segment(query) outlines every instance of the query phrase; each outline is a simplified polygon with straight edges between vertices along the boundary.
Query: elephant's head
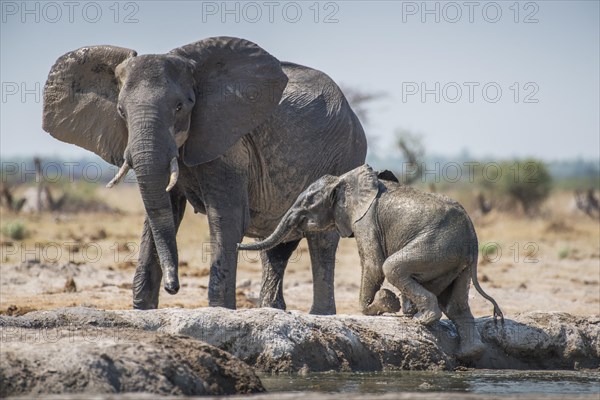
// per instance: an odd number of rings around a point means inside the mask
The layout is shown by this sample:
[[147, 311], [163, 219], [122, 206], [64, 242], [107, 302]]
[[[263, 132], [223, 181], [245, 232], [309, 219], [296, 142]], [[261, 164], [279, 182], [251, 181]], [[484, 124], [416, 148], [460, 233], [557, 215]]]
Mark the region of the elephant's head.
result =
[[121, 169], [109, 187], [118, 181], [131, 166], [136, 175], [163, 272], [165, 289], [172, 294], [178, 292], [176, 230], [168, 191], [176, 184], [180, 162], [190, 166], [208, 162], [220, 156], [241, 137], [255, 128], [269, 117], [279, 102], [287, 81], [279, 61], [255, 44], [242, 39], [219, 37], [202, 40], [173, 50], [167, 54], [136, 56], [136, 51], [112, 46], [84, 47], [61, 56], [50, 71], [44, 91], [43, 129], [58, 139], [90, 150]]
[[339, 177], [325, 175], [309, 186], [305, 191], [300, 194], [293, 205], [284, 216], [272, 234], [263, 241], [247, 244], [238, 245], [239, 250], [267, 250], [282, 242], [292, 231], [313, 232], [337, 229], [342, 237], [352, 236], [353, 230], [353, 224], [363, 218], [377, 196], [379, 191], [379, 185], [377, 174], [367, 165], [363, 165]]

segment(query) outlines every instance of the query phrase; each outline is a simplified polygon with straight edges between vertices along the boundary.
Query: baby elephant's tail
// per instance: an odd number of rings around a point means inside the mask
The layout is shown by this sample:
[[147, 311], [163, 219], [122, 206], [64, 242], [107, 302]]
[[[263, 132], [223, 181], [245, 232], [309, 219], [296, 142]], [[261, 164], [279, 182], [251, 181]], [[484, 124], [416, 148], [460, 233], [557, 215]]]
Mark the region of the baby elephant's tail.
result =
[[478, 279], [477, 274], [478, 256], [476, 251], [471, 264], [471, 268], [472, 280], [473, 284], [476, 289], [482, 296], [493, 304], [494, 308], [493, 315], [495, 323], [498, 317], [500, 318], [502, 323], [504, 323], [504, 317], [502, 312], [496, 301], [492, 297], [486, 293], [484, 291], [480, 285]]

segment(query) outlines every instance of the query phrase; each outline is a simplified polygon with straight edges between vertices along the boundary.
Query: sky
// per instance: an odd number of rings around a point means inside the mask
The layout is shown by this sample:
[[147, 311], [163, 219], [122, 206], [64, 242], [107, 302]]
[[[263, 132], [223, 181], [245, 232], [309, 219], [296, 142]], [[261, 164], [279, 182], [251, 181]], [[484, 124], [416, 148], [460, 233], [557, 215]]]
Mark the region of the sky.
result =
[[600, 160], [600, 60], [599, 1], [589, 1], [470, 2], [408, 1], [258, 1], [254, 2], [178, 1], [67, 1], [45, 2], [2, 1], [0, 78], [2, 82], [0, 152], [1, 158], [36, 155], [80, 157], [92, 154], [75, 146], [58, 141], [41, 129], [43, 87], [49, 70], [60, 55], [83, 46], [109, 44], [135, 49], [139, 54], [162, 53], [206, 37], [226, 35], [246, 38], [258, 44], [280, 60], [291, 61], [322, 70], [343, 86], [387, 95], [370, 105], [369, 123], [365, 125], [371, 151], [383, 157], [396, 153], [395, 134], [402, 129], [421, 135], [427, 153], [450, 156], [467, 151], [475, 157], [512, 158], [536, 157], [547, 160], [580, 158]]

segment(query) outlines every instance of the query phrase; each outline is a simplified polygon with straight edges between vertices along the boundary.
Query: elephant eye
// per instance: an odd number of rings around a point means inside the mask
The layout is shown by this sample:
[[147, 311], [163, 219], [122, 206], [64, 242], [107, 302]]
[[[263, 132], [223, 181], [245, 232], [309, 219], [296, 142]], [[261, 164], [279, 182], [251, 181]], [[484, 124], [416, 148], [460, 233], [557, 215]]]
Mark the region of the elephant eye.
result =
[[178, 103], [176, 107], [176, 112], [177, 112], [181, 111], [182, 107], [182, 103]]
[[120, 106], [118, 106], [117, 109], [118, 112], [121, 117], [125, 118], [125, 114], [123, 108]]

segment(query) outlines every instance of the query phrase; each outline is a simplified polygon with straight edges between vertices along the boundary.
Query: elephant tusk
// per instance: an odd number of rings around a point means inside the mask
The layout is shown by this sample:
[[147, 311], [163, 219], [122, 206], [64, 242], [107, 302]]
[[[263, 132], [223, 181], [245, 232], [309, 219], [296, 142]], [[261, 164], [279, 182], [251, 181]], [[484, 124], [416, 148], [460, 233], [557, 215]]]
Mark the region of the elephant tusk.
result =
[[111, 188], [115, 185], [119, 183], [119, 182], [127, 173], [130, 169], [130, 167], [127, 162], [128, 161], [125, 161], [114, 178], [106, 185], [107, 188]]
[[170, 179], [167, 187], [166, 190], [168, 192], [174, 187], [177, 182], [179, 174], [179, 170], [177, 158], [175, 157], [171, 160], [170, 167]]

